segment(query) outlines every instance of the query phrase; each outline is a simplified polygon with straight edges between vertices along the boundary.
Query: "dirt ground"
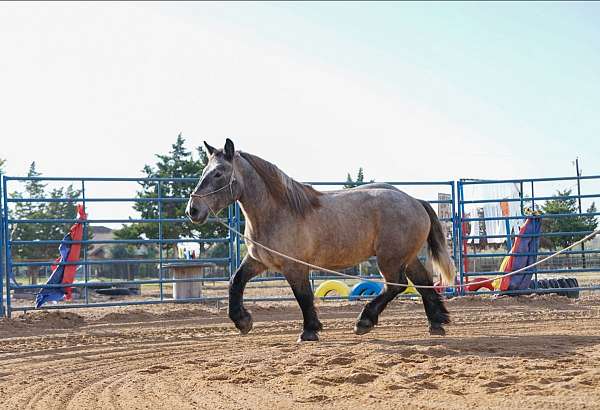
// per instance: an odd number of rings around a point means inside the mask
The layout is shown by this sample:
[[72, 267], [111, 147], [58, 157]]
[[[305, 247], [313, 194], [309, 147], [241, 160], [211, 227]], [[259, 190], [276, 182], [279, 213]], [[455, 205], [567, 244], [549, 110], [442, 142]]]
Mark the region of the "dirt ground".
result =
[[421, 303], [410, 299], [393, 302], [381, 317], [379, 326], [369, 334], [356, 337], [351, 330], [363, 303], [320, 303], [320, 315], [325, 326], [320, 343], [296, 344], [300, 326], [300, 310], [292, 303], [248, 304], [254, 314], [255, 328], [248, 336], [240, 336], [228, 320], [225, 309], [196, 304], [33, 312], [0, 321], [0, 409], [83, 409], [108, 408], [131, 409], [156, 408], [174, 409], [335, 408], [424, 408], [455, 409], [475, 408], [532, 409], [600, 408], [600, 296], [586, 296], [576, 301], [552, 295], [539, 297], [455, 299], [447, 302], [454, 321], [445, 337], [429, 337]]

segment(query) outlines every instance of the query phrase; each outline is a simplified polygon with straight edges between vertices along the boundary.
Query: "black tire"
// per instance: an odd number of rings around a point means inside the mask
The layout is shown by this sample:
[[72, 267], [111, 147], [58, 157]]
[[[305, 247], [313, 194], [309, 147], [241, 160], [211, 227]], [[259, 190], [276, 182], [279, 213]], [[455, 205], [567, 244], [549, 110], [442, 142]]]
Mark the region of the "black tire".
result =
[[540, 279], [542, 280], [538, 280], [538, 288], [541, 289], [547, 289], [549, 287], [548, 280], [546, 279]]
[[[558, 278], [557, 281], [558, 283], [560, 288], [566, 289], [570, 287], [568, 283], [566, 278]], [[563, 296], [568, 297], [569, 293], [569, 291], [565, 290], [563, 291], [559, 291], [558, 294], [559, 296]]]
[[[574, 278], [567, 278], [567, 284], [568, 282], [570, 288], [579, 288], [578, 283], [576, 279]], [[575, 299], [579, 297], [579, 290], [569, 290], [567, 297]]]
[[[549, 288], [555, 289], [560, 287], [557, 280], [555, 279], [550, 279], [548, 280], [549, 286]], [[557, 294], [559, 293], [557, 292], [556, 292]]]
[[[575, 286], [575, 282], [574, 284], [573, 278], [566, 278], [566, 282], [567, 282], [569, 288], [574, 288]], [[572, 298], [575, 292], [576, 291], [569, 290], [568, 294], [567, 292], [567, 297]]]

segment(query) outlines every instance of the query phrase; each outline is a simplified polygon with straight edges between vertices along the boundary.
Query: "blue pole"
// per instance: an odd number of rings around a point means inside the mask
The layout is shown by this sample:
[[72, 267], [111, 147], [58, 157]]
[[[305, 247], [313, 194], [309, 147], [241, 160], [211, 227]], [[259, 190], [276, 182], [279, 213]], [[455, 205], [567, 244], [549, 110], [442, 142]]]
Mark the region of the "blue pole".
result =
[[159, 281], [160, 297], [160, 301], [164, 301], [164, 288], [163, 284], [164, 279], [163, 266], [163, 239], [162, 212], [162, 196], [161, 181], [158, 181], [157, 184], [158, 206], [158, 212], [159, 234]]
[[[2, 207], [3, 202], [2, 188], [0, 183], [0, 317], [3, 317], [5, 314], [3, 291], [4, 287], [4, 258], [3, 254], [4, 250], [4, 215]], [[0, 172], [0, 181], [4, 180]]]
[[[84, 281], [86, 285], [84, 289], [85, 305], [89, 304], [89, 289], [87, 285], [89, 280], [89, 265], [86, 263], [84, 265]], [[85, 185], [85, 181], [81, 180], [82, 194], [82, 198], [83, 208], [84, 214], [87, 214], [86, 205]], [[83, 238], [86, 242], [88, 239], [89, 232], [89, 228], [87, 220], [83, 222]], [[88, 262], [87, 261], [88, 251], [88, 245], [87, 241], [84, 246], [84, 262]]]
[[[232, 231], [228, 230], [228, 244], [229, 252], [228, 250], [229, 264], [229, 273], [230, 277], [234, 275], [235, 269], [234, 242], [235, 238]], [[234, 223], [234, 205], [230, 205], [228, 208], [228, 226], [233, 227]]]
[[4, 216], [3, 225], [4, 241], [5, 271], [6, 306], [5, 315], [11, 318], [11, 287], [10, 278], [12, 270], [12, 264], [10, 250], [10, 238], [8, 226], [8, 221], [9, 217], [7, 197], [7, 180], [4, 176], [2, 179], [2, 192]]
[[457, 221], [456, 217], [455, 194], [456, 191], [455, 186], [455, 182], [451, 182], [451, 198], [452, 204], [451, 202], [452, 222], [452, 237], [453, 255], [455, 264], [458, 263], [457, 252], [457, 236], [456, 238], [457, 230]]
[[[240, 236], [236, 234], [236, 270], [238, 269], [241, 264], [241, 238]], [[235, 227], [238, 232], [241, 232], [241, 214], [239, 205], [236, 201], [235, 208]]]
[[464, 188], [461, 180], [457, 181], [458, 193], [459, 217], [459, 256], [459, 281], [461, 286], [458, 294], [464, 295], [465, 291], [463, 286], [464, 284], [464, 274], [465, 276], [463, 261], [463, 248], [462, 250], [463, 225], [462, 221], [464, 217]]

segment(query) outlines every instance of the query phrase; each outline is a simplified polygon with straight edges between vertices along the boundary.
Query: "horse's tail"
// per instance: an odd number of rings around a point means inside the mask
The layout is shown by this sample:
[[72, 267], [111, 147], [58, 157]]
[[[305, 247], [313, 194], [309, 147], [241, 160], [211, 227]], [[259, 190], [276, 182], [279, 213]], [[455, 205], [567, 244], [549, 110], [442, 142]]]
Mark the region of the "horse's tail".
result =
[[429, 216], [431, 223], [430, 231], [427, 239], [433, 263], [442, 274], [445, 284], [453, 284], [456, 274], [456, 270], [447, 248], [445, 234], [444, 236], [443, 228], [434, 210], [428, 202], [423, 200], [420, 200]]

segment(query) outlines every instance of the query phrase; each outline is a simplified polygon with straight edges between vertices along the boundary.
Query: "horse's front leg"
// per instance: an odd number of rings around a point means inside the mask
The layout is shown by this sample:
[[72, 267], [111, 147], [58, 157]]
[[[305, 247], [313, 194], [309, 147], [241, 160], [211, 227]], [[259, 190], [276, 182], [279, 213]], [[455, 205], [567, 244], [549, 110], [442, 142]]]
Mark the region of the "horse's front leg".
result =
[[298, 342], [309, 341], [319, 341], [318, 332], [322, 330], [323, 326], [319, 320], [317, 314], [314, 304], [314, 297], [312, 288], [308, 276], [308, 270], [303, 268], [298, 268], [291, 271], [286, 270], [285, 274], [286, 278], [292, 289], [303, 315], [303, 330], [298, 339]]
[[242, 334], [247, 334], [252, 328], [253, 324], [252, 315], [243, 307], [243, 295], [245, 287], [249, 280], [266, 270], [266, 267], [261, 263], [248, 255], [244, 259], [241, 265], [230, 279], [229, 286], [229, 317]]

